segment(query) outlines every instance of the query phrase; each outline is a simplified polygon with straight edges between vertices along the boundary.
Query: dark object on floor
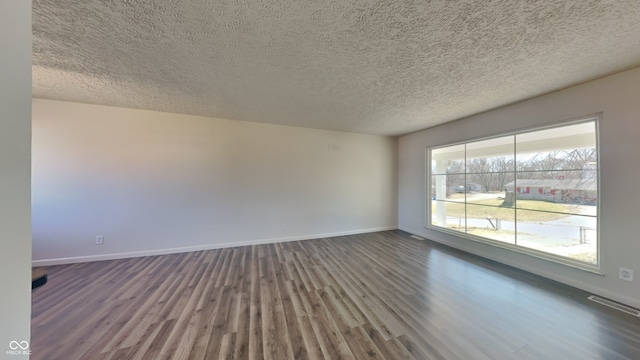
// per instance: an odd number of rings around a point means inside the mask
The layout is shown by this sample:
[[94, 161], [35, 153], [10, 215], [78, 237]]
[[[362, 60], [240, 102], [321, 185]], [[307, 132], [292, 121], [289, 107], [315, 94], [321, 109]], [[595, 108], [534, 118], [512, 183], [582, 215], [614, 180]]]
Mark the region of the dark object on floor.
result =
[[47, 273], [42, 270], [32, 270], [32, 290], [34, 290], [37, 288], [42, 286], [47, 283]]

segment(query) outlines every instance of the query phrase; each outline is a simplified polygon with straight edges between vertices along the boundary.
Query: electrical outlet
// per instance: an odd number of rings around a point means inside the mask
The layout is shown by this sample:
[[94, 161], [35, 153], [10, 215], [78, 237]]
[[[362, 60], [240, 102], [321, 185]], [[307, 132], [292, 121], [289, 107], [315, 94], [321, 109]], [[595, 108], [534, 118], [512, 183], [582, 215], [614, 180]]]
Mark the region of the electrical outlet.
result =
[[632, 282], [633, 280], [633, 270], [631, 269], [624, 268], [620, 267], [619, 270], [619, 278], [626, 281]]
[[289, 226], [285, 223], [282, 224], [282, 229], [283, 231], [287, 231], [288, 227]]
[[103, 245], [104, 240], [104, 236], [96, 236], [95, 241], [96, 245]]

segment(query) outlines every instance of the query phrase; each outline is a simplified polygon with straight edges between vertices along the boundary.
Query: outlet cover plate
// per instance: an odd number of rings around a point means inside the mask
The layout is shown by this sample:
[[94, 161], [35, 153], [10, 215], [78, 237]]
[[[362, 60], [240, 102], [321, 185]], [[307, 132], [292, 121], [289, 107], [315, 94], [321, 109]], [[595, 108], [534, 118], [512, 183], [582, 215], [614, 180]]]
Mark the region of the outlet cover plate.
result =
[[619, 270], [619, 278], [626, 281], [632, 282], [633, 280], [633, 270], [631, 269], [624, 268], [620, 267]]

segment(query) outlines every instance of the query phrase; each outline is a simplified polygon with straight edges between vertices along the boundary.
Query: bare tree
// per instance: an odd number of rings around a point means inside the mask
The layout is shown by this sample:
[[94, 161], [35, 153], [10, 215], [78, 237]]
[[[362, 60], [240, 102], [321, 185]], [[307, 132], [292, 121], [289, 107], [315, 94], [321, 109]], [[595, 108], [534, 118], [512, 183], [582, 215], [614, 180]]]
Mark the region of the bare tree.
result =
[[595, 168], [591, 169], [597, 160], [596, 148], [581, 148], [562, 151], [553, 151], [536, 154], [530, 157], [523, 157], [518, 160], [518, 178], [523, 179], [572, 179], [595, 178], [588, 172], [592, 170], [595, 175]]
[[499, 191], [503, 190], [505, 184], [512, 181], [514, 169], [513, 166], [514, 163], [511, 157], [494, 157], [488, 158], [470, 159], [467, 163], [467, 171], [469, 174], [469, 182], [474, 182], [482, 186], [487, 191]]
[[448, 198], [451, 193], [451, 189], [455, 186], [464, 185], [464, 181], [465, 177], [464, 173], [465, 171], [465, 165], [463, 159], [458, 161], [450, 161], [447, 165], [446, 191], [446, 195]]

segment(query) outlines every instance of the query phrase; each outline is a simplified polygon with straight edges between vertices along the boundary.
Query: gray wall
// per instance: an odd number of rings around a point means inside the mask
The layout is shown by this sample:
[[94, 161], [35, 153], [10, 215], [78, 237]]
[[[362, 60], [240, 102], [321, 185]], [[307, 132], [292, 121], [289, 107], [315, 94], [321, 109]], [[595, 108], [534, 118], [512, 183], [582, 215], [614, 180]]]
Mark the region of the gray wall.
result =
[[0, 358], [24, 358], [5, 354], [11, 341], [29, 341], [31, 297], [30, 287], [31, 267], [30, 200], [31, 138], [31, 2], [26, 0], [2, 0], [0, 4], [0, 47], [1, 51], [0, 72]]
[[[489, 258], [635, 306], [640, 308], [640, 278], [632, 283], [618, 279], [618, 266], [634, 269], [640, 277], [640, 244], [638, 221], [638, 208], [640, 204], [640, 194], [638, 190], [640, 147], [640, 69], [635, 69], [544, 96], [401, 137], [399, 155], [399, 228], [463, 250]], [[425, 228], [425, 147], [441, 145], [583, 116], [603, 112], [600, 127], [600, 168], [601, 173], [600, 244], [602, 271], [604, 275], [595, 274], [506, 250], [471, 241]]]
[[[308, 238], [397, 228], [397, 138], [225, 120], [194, 116], [36, 99], [33, 103], [33, 257], [36, 264], [49, 264], [164, 253]], [[104, 235], [104, 245], [95, 245], [95, 235]]]

